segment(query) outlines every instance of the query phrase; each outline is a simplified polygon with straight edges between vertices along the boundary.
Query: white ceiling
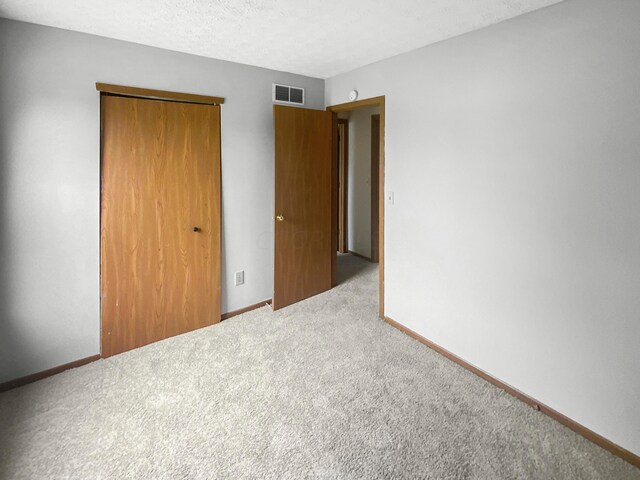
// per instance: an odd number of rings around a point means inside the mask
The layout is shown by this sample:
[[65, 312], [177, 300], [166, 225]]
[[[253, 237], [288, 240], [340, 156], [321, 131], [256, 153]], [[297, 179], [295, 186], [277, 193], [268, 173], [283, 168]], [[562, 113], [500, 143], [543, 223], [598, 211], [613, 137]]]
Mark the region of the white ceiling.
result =
[[0, 17], [63, 28], [183, 52], [317, 77], [327, 78], [382, 59], [477, 29], [556, 3], [562, 0], [0, 0]]

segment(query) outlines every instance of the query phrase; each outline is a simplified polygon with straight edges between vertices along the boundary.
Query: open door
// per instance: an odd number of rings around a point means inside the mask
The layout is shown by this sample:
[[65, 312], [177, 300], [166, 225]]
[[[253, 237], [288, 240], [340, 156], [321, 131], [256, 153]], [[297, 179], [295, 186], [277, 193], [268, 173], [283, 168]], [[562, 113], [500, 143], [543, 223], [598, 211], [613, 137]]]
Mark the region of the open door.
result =
[[338, 230], [337, 251], [340, 253], [348, 253], [348, 157], [349, 147], [348, 143], [349, 135], [349, 124], [347, 119], [337, 119], [338, 136], [337, 140], [338, 144], [337, 159], [338, 170], [337, 174], [338, 182], [337, 228]]
[[371, 209], [370, 215], [371, 221], [371, 261], [375, 263], [379, 263], [379, 239], [380, 235], [379, 228], [379, 200], [380, 184], [379, 180], [380, 158], [380, 114], [371, 115]]
[[331, 221], [335, 212], [333, 189], [335, 185], [332, 178], [338, 170], [334, 167], [333, 156], [336, 143], [335, 116], [332, 112], [275, 105], [274, 110], [275, 142], [275, 239], [274, 284], [273, 307], [276, 310], [332, 288], [337, 243], [335, 222]]

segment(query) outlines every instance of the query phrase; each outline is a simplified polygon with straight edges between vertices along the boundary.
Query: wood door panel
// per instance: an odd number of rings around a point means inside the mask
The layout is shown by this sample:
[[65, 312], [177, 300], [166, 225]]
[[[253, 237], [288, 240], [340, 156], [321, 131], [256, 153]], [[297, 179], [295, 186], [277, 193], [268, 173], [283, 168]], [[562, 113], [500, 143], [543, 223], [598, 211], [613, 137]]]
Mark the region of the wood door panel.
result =
[[379, 262], [379, 219], [380, 167], [380, 114], [371, 115], [371, 262]]
[[275, 221], [275, 247], [273, 308], [278, 309], [327, 290], [332, 286], [332, 253], [334, 241], [332, 237], [332, 173], [333, 148], [332, 139], [334, 118], [331, 112], [280, 106], [274, 106], [275, 140], [275, 203], [276, 215], [283, 215], [284, 221]]
[[348, 141], [349, 131], [349, 124], [347, 119], [338, 119], [338, 207], [338, 211], [337, 215], [338, 219], [338, 244], [337, 251], [341, 253], [348, 253], [348, 155], [349, 145]]
[[111, 96], [102, 96], [103, 133], [102, 138], [101, 266], [102, 354], [108, 356], [214, 323], [219, 322], [220, 284], [220, 164], [219, 107]]

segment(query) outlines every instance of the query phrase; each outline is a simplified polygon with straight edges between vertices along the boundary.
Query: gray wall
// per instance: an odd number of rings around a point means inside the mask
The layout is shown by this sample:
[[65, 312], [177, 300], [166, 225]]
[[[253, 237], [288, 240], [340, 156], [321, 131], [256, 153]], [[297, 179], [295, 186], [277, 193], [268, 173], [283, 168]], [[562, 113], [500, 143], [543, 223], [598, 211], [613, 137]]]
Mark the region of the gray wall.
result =
[[[95, 88], [95, 81], [226, 97], [222, 110], [222, 179], [223, 197], [222, 312], [234, 310], [272, 297], [273, 281], [273, 133], [271, 91], [272, 81], [305, 87], [308, 108], [323, 108], [325, 83], [321, 80], [167, 51], [99, 37], [0, 19], [0, 382], [99, 353], [100, 320], [99, 311], [99, 95]], [[233, 287], [233, 271], [245, 269], [245, 286]]]
[[640, 3], [636, 0], [570, 0], [513, 20], [355, 70], [326, 81], [326, 104], [345, 103], [349, 90], [358, 89], [361, 99], [386, 94], [386, 189], [395, 192], [395, 204], [386, 206], [385, 237], [385, 305], [387, 315], [505, 382], [529, 394], [633, 452], [640, 454], [640, 58]]

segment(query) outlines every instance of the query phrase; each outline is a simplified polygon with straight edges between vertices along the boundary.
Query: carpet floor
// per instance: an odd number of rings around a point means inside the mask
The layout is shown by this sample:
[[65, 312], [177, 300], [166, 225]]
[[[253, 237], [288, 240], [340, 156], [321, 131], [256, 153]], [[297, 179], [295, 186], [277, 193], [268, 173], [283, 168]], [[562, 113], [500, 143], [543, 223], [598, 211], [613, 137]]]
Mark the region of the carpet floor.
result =
[[0, 479], [42, 479], [46, 478], [259, 479], [640, 479], [640, 471], [377, 319], [377, 266], [351, 256], [340, 256], [341, 284], [331, 291], [274, 313], [266, 306], [213, 326], [93, 363], [0, 395]]

